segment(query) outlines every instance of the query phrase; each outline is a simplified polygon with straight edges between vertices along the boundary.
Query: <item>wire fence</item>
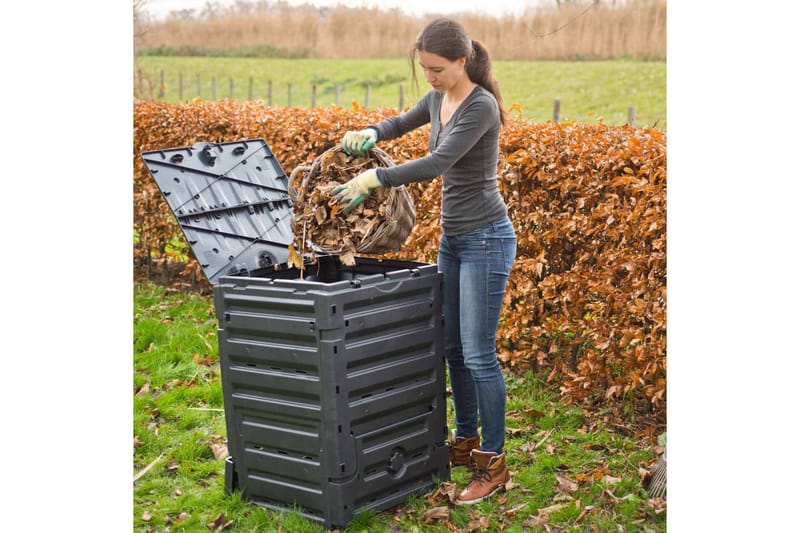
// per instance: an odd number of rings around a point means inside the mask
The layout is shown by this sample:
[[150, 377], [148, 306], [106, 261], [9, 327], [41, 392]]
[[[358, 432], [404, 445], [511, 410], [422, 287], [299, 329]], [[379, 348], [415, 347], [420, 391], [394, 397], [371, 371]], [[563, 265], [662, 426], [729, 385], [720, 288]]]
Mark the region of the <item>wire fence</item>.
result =
[[[373, 87], [370, 83], [362, 86], [346, 86], [338, 84], [332, 87], [328, 86], [323, 89], [316, 83], [299, 84], [295, 83], [277, 84], [271, 80], [267, 81], [266, 86], [256, 86], [253, 77], [249, 77], [244, 83], [238, 82], [232, 77], [224, 78], [219, 80], [215, 77], [203, 80], [199, 74], [192, 76], [185, 76], [181, 73], [168, 84], [165, 71], [161, 69], [157, 83], [140, 71], [135, 76], [135, 97], [145, 99], [183, 102], [195, 98], [215, 101], [220, 99], [243, 100], [261, 100], [270, 107], [315, 107], [331, 105], [341, 106], [343, 102], [348, 105], [355, 103], [364, 108], [375, 106], [396, 107], [401, 112], [412, 102], [407, 101], [404, 83], [397, 83], [396, 100], [387, 103], [385, 90], [380, 101], [373, 101]], [[557, 123], [561, 120], [561, 99], [553, 99], [552, 120]], [[627, 106], [627, 124], [635, 125], [636, 117], [636, 106]]]

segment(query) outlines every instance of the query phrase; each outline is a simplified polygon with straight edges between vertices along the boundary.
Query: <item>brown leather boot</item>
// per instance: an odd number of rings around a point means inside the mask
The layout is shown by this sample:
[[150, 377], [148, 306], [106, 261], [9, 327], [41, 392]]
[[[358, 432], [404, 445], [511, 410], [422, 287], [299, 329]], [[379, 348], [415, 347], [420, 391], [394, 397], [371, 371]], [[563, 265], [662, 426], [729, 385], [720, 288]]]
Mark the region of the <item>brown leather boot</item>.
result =
[[500, 490], [505, 490], [505, 485], [510, 479], [510, 474], [505, 462], [505, 453], [485, 452], [478, 449], [472, 449], [471, 458], [476, 462], [472, 477], [467, 487], [458, 494], [455, 503], [459, 505], [468, 505], [482, 501]]
[[470, 437], [456, 437], [456, 430], [452, 429], [449, 444], [449, 455], [451, 468], [466, 466], [471, 469], [475, 463], [470, 456], [470, 453], [473, 449], [480, 448], [480, 436]]

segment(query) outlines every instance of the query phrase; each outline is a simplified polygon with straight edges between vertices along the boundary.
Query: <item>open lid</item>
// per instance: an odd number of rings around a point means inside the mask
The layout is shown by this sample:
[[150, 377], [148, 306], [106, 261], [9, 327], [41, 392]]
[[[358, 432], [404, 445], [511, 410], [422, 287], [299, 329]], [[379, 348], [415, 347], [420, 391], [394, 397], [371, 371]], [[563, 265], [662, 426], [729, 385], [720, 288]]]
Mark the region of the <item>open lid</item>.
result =
[[173, 148], [144, 152], [141, 156], [179, 224], [206, 276], [215, 285], [221, 275], [246, 274], [253, 270], [287, 262], [289, 245], [293, 238], [291, 227], [292, 203], [288, 194], [288, 178], [265, 141], [259, 138], [225, 143], [199, 142], [190, 147]]

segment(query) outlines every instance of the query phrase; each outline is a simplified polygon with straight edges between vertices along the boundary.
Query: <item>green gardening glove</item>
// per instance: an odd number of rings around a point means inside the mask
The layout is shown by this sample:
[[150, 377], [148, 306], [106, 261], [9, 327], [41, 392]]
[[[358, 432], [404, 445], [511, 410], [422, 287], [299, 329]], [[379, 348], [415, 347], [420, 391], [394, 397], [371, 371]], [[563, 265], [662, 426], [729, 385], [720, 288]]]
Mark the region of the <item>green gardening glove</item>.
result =
[[341, 142], [344, 151], [349, 155], [364, 155], [368, 150], [374, 146], [377, 140], [377, 134], [373, 128], [366, 128], [360, 131], [347, 131], [344, 136]]
[[345, 214], [349, 213], [369, 195], [372, 189], [383, 186], [378, 177], [375, 169], [369, 169], [342, 185], [335, 188], [332, 192], [339, 203], [345, 203], [349, 204], [341, 211]]

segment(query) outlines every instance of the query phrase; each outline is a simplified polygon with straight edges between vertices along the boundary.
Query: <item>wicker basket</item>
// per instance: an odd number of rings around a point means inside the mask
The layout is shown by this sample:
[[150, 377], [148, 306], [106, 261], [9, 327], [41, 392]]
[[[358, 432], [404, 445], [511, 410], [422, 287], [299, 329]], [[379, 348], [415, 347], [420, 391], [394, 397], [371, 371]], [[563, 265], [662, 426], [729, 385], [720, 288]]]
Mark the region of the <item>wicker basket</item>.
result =
[[[415, 223], [415, 207], [411, 196], [404, 186], [386, 188], [386, 196], [382, 203], [383, 214], [375, 227], [355, 244], [355, 253], [378, 254], [399, 250], [411, 232]], [[289, 180], [289, 194], [296, 205], [294, 224], [295, 235], [301, 235], [304, 224], [317, 222], [313, 220], [305, 220], [301, 203], [315, 185], [320, 174], [323, 159], [332, 152], [345, 152], [340, 144], [323, 153], [314, 160], [311, 166], [299, 166], [292, 171]], [[377, 163], [371, 168], [396, 166], [389, 154], [376, 147], [369, 149], [368, 156]], [[307, 242], [313, 250], [334, 254], [344, 253], [347, 249], [344, 245], [336, 246], [321, 243]]]

